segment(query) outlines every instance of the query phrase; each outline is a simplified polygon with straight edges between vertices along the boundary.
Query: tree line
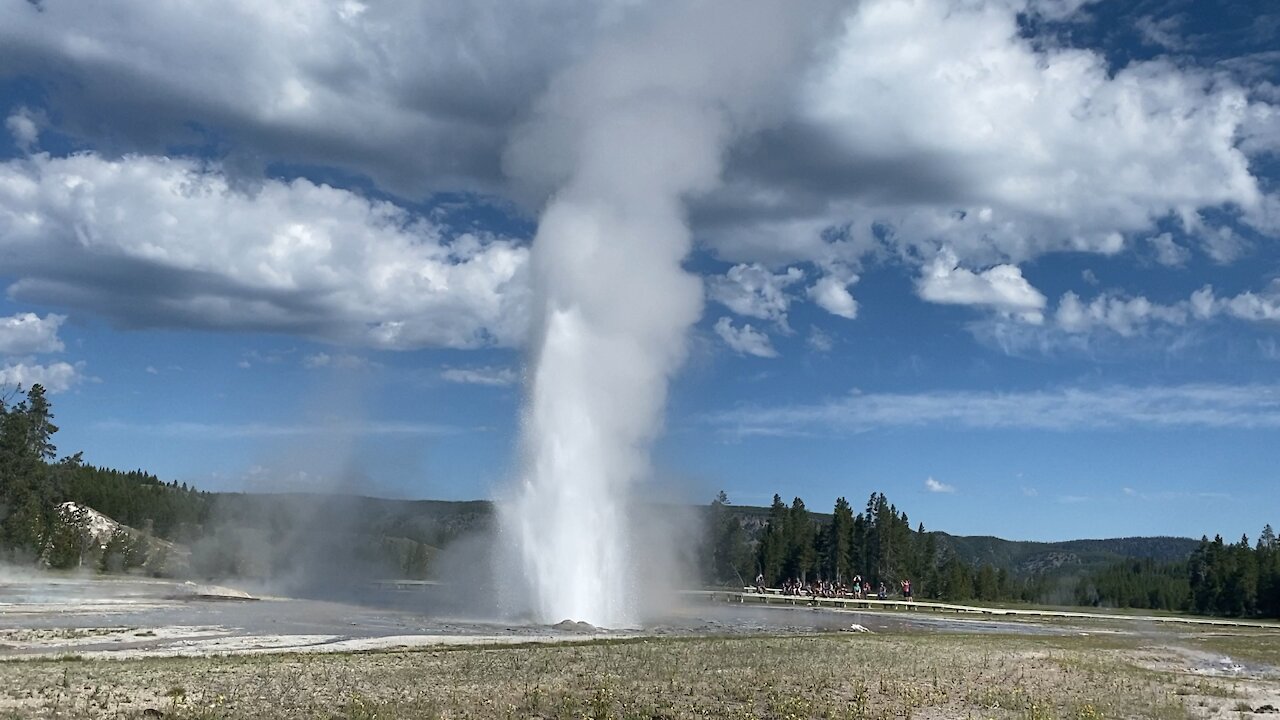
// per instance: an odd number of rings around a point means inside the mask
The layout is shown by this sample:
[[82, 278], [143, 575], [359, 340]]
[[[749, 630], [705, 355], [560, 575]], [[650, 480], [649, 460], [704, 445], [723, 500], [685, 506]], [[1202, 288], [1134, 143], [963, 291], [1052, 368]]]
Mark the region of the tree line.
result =
[[1083, 579], [1076, 590], [1077, 604], [1190, 612], [1205, 615], [1244, 617], [1251, 616], [1280, 617], [1280, 547], [1272, 526], [1267, 524], [1252, 545], [1246, 535], [1237, 543], [1227, 545], [1219, 534], [1211, 541], [1203, 535], [1197, 548], [1186, 562], [1160, 563], [1149, 560], [1118, 562]]
[[[37, 383], [24, 393], [17, 388], [0, 396], [0, 557], [11, 560], [42, 559], [55, 567], [72, 565], [80, 561], [86, 544], [81, 529], [58, 515], [58, 506], [71, 500], [156, 536], [168, 539], [193, 532], [209, 517], [212, 495], [175, 483], [166, 484], [153, 475], [140, 471], [123, 472], [84, 464], [80, 453], [59, 459], [53, 439], [59, 428], [53, 423], [54, 416], [44, 388]], [[126, 566], [139, 550], [124, 535], [109, 539], [107, 551], [102, 554], [104, 563], [122, 561]]]
[[989, 601], [1034, 600], [1045, 592], [1039, 578], [1014, 579], [1007, 570], [987, 563], [970, 563], [939, 543], [937, 535], [926, 531], [922, 523], [913, 530], [907, 513], [889, 501], [884, 493], [871, 493], [864, 510], [855, 514], [852, 506], [844, 496], [836, 499], [829, 522], [819, 522], [798, 496], [788, 505], [775, 493], [762, 533], [753, 540], [732, 508], [723, 492], [711, 503], [702, 566], [704, 580], [712, 583], [741, 582], [747, 585], [760, 574], [768, 586], [776, 587], [786, 580], [811, 582], [819, 579], [846, 584], [858, 575], [875, 590], [883, 582], [892, 592], [904, 578], [912, 581], [915, 597], [955, 601], [980, 600]]
[[883, 582], [892, 593], [903, 579], [911, 579], [916, 598], [961, 602], [968, 601], [1045, 603], [1166, 610], [1211, 615], [1280, 617], [1280, 544], [1269, 524], [1253, 546], [1245, 537], [1237, 544], [1225, 544], [1220, 536], [1211, 541], [1205, 536], [1187, 561], [1161, 562], [1149, 559], [1129, 559], [1071, 577], [1042, 572], [1019, 574], [986, 562], [970, 563], [919, 524], [913, 531], [908, 516], [881, 493], [871, 493], [864, 510], [856, 514], [844, 496], [836, 500], [829, 520], [819, 521], [798, 496], [788, 505], [775, 493], [762, 529], [752, 537], [723, 491], [710, 505], [701, 562], [702, 577], [707, 583], [752, 585], [759, 574], [769, 587], [778, 587], [784, 580], [845, 582], [859, 575], [875, 589]]

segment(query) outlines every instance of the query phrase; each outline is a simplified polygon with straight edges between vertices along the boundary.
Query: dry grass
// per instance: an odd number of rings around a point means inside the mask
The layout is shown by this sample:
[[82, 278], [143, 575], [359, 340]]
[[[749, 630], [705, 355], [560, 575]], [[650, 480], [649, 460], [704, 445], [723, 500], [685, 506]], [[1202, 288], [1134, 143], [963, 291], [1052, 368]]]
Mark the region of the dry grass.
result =
[[337, 655], [281, 655], [99, 661], [55, 660], [0, 663], [0, 717], [141, 717], [148, 707], [170, 718], [298, 717], [303, 718], [534, 717], [557, 718], [984, 718], [1030, 720], [1116, 718], [1202, 718], [1236, 705], [1230, 693], [1209, 679], [1196, 688], [1185, 676], [1139, 668], [1131, 663], [1134, 647], [1123, 639], [899, 634], [748, 638], [673, 639], [549, 646], [486, 648]]

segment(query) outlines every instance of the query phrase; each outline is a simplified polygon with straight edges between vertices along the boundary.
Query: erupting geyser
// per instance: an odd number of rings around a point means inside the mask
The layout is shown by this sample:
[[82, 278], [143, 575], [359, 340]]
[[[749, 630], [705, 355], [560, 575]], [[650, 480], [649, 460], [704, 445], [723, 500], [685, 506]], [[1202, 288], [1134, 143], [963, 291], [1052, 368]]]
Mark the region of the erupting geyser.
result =
[[686, 334], [702, 312], [702, 282], [681, 268], [692, 245], [683, 200], [716, 187], [725, 150], [734, 138], [761, 127], [786, 102], [791, 80], [831, 17], [780, 0], [657, 3], [640, 10], [582, 61], [559, 75], [538, 105], [535, 117], [511, 145], [506, 161], [511, 174], [549, 196], [533, 245], [534, 327], [522, 440], [523, 463], [520, 484], [501, 511], [506, 537], [517, 542], [531, 611], [541, 623], [571, 618], [607, 628], [637, 624], [638, 576], [629, 505], [636, 483], [646, 475], [649, 446], [661, 428], [668, 380], [686, 357]]

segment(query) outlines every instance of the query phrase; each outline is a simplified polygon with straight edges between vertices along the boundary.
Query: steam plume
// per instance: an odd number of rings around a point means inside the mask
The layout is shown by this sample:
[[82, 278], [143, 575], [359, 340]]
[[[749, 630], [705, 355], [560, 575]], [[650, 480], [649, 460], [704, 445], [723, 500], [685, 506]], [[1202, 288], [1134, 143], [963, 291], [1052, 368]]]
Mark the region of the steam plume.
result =
[[614, 628], [637, 623], [635, 553], [627, 506], [637, 482], [648, 473], [648, 449], [661, 428], [668, 381], [686, 357], [686, 333], [702, 313], [702, 282], [681, 267], [693, 241], [685, 219], [684, 200], [717, 187], [724, 153], [734, 140], [767, 124], [789, 100], [788, 88], [829, 20], [812, 2], [802, 7], [779, 0], [650, 2], [582, 60], [555, 78], [532, 119], [516, 137], [505, 158], [511, 175], [551, 198], [544, 208], [533, 246], [536, 306], [526, 413], [522, 427], [523, 477], [502, 518], [508, 536], [518, 542], [533, 617], [547, 623], [568, 617]]

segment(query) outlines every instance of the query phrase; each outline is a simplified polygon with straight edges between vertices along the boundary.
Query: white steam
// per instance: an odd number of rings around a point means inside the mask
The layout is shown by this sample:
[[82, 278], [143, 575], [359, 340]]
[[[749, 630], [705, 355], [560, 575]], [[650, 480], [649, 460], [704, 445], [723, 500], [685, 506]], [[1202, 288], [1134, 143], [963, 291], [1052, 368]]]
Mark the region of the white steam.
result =
[[765, 126], [790, 100], [790, 86], [831, 18], [778, 0], [684, 2], [658, 3], [643, 9], [578, 63], [556, 78], [507, 153], [508, 171], [534, 191], [549, 196], [532, 249], [536, 304], [527, 411], [522, 428], [523, 476], [512, 500], [503, 507], [504, 530], [518, 545], [531, 614], [543, 623], [571, 618], [613, 628], [637, 623], [640, 549], [630, 547], [633, 491], [648, 472], [648, 449], [661, 428], [668, 381], [686, 357], [686, 334], [702, 313], [702, 281], [681, 268], [692, 243], [683, 201], [718, 185], [724, 153], [734, 139]]

